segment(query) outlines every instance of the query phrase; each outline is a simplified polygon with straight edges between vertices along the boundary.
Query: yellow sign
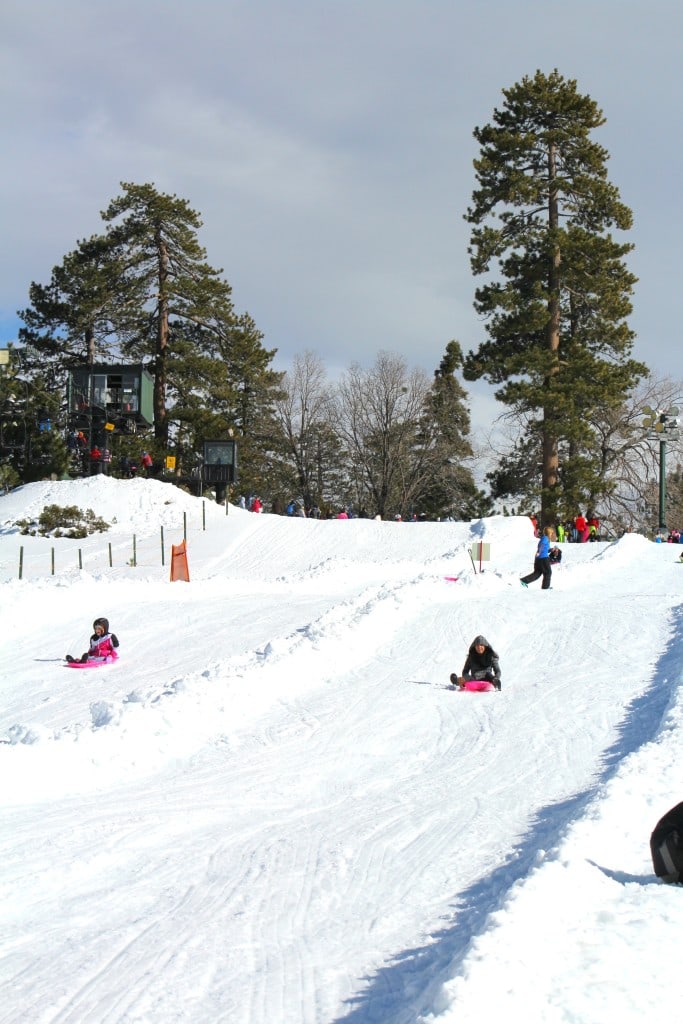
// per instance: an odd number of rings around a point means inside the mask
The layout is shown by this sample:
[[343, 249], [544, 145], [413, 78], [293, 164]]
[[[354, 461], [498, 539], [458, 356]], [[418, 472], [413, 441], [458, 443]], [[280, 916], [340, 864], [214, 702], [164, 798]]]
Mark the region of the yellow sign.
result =
[[104, 426], [105, 430], [110, 431], [114, 431], [115, 429], [115, 424], [107, 422]]
[[176, 456], [166, 456], [165, 461], [165, 468], [170, 471], [174, 471], [176, 467]]

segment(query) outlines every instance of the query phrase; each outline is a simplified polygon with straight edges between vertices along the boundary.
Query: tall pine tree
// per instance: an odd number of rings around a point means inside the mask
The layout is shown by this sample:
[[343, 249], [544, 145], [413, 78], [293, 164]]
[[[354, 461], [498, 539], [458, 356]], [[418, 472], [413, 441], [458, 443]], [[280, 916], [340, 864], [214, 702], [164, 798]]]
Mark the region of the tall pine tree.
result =
[[565, 80], [556, 70], [547, 76], [539, 72], [504, 91], [504, 107], [494, 111], [492, 123], [473, 132], [482, 150], [474, 164], [478, 186], [466, 218], [472, 226], [470, 253], [473, 272], [488, 278], [475, 294], [475, 309], [485, 320], [489, 339], [467, 357], [463, 375], [470, 380], [483, 378], [498, 386], [497, 398], [536, 425], [540, 444], [534, 456], [541, 467], [540, 494], [543, 521], [550, 522], [574, 510], [599, 483], [587, 413], [597, 407], [611, 408], [619, 405], [648, 368], [630, 358], [634, 336], [627, 323], [635, 279], [623, 261], [633, 246], [613, 239], [612, 230], [629, 230], [633, 218], [606, 174], [607, 152], [590, 137], [606, 120], [592, 98], [578, 94], [576, 81]]
[[116, 311], [116, 327], [123, 354], [136, 359], [151, 359], [154, 379], [154, 417], [155, 437], [164, 444], [168, 437], [167, 381], [170, 344], [175, 323], [181, 333], [184, 326], [192, 326], [219, 340], [229, 334], [235, 320], [229, 284], [206, 261], [206, 255], [196, 236], [202, 221], [185, 200], [158, 192], [152, 184], [138, 185], [122, 182], [122, 195], [113, 200], [102, 214], [104, 221], [109, 224], [108, 235], [113, 251], [126, 253], [126, 288], [120, 293]]
[[[203, 222], [185, 200], [158, 192], [153, 184], [122, 183], [122, 192], [101, 215], [107, 226], [105, 233], [83, 241], [54, 268], [48, 285], [31, 284], [31, 305], [20, 313], [25, 325], [19, 335], [25, 345], [26, 363], [35, 371], [51, 362], [63, 372], [74, 365], [117, 359], [143, 363], [154, 377], [154, 429], [157, 453], [163, 453], [169, 441], [171, 407], [182, 462], [194, 462], [206, 435], [221, 436], [230, 430], [245, 439], [240, 455], [245, 455], [268, 417], [280, 377], [268, 367], [276, 352], [262, 347], [263, 337], [248, 314], [235, 313], [230, 286], [208, 262], [196, 235]], [[246, 470], [250, 462], [239, 459]]]

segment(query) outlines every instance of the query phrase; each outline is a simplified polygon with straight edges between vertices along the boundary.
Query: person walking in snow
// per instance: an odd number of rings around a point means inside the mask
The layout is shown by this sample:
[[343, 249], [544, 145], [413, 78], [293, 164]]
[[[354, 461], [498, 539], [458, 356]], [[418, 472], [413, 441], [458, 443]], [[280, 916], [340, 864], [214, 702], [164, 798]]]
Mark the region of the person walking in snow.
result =
[[501, 690], [501, 673], [498, 655], [483, 635], [478, 635], [472, 642], [469, 648], [465, 663], [460, 678], [454, 672], [450, 677], [451, 683], [461, 689], [465, 687], [466, 682], [474, 680], [484, 680], [493, 684], [496, 690]]
[[552, 533], [552, 527], [545, 527], [538, 543], [534, 563], [534, 567], [533, 572], [520, 579], [522, 586], [526, 587], [529, 583], [533, 582], [543, 576], [542, 589], [549, 589], [551, 581], [552, 573], [550, 558], [550, 537]]
[[115, 649], [119, 647], [119, 641], [115, 634], [109, 632], [109, 621], [105, 618], [101, 617], [94, 620], [93, 625], [94, 632], [90, 639], [89, 650], [78, 659], [67, 653], [66, 661], [71, 663], [78, 661], [85, 663], [90, 660], [103, 661], [114, 656]]

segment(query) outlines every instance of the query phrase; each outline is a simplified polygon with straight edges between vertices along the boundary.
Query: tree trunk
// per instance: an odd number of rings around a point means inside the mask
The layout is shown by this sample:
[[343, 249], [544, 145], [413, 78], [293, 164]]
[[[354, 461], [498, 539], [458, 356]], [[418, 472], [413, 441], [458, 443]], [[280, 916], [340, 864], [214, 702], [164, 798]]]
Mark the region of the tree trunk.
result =
[[[556, 147], [551, 144], [548, 155], [549, 189], [548, 210], [549, 226], [553, 243], [553, 247], [549, 272], [549, 288], [547, 338], [547, 345], [551, 358], [546, 383], [546, 391], [551, 391], [553, 379], [559, 370], [560, 326], [560, 275], [561, 253], [555, 237], [559, 222], [558, 199], [556, 181]], [[558, 450], [557, 431], [552, 410], [553, 403], [549, 402], [544, 405], [543, 418], [542, 508], [541, 517], [543, 526], [554, 524], [556, 513], [552, 496], [558, 482]]]
[[166, 445], [168, 440], [168, 423], [165, 399], [166, 393], [166, 366], [169, 332], [169, 309], [167, 289], [168, 269], [168, 253], [166, 245], [160, 233], [157, 233], [157, 241], [159, 265], [159, 288], [157, 334], [155, 379], [153, 395], [155, 438]]

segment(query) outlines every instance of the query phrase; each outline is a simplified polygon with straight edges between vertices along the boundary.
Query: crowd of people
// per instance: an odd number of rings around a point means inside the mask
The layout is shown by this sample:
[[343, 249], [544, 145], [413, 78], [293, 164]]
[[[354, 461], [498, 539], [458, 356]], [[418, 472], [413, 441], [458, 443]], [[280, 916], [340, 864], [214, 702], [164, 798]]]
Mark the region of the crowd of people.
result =
[[[580, 511], [573, 520], [558, 521], [555, 527], [548, 527], [551, 531], [551, 539], [560, 543], [568, 542], [581, 543], [600, 540], [600, 521], [594, 512], [590, 511], [584, 516]], [[538, 518], [532, 514], [531, 518], [535, 535], [539, 537]]]
[[[108, 447], [99, 445], [95, 443], [89, 446], [88, 441], [83, 431], [72, 430], [67, 437], [67, 446], [74, 462], [74, 467], [77, 471], [92, 475], [99, 474], [109, 475], [112, 465], [112, 452]], [[124, 479], [131, 479], [138, 475], [151, 476], [155, 475], [156, 469], [153, 459], [148, 451], [143, 450], [138, 458], [122, 454], [117, 464], [117, 471]]]
[[[367, 518], [367, 514], [362, 511], [357, 513], [350, 507], [340, 507], [323, 511], [317, 506], [306, 507], [299, 501], [293, 499], [285, 504], [276, 500], [273, 504], [272, 512], [276, 514], [302, 518], [325, 519], [342, 519]], [[237, 502], [239, 507], [253, 512], [260, 513], [264, 511], [262, 499], [257, 495], [239, 495]]]
[[[372, 517], [364, 508], [357, 509], [351, 504], [343, 506], [331, 506], [323, 510], [316, 505], [306, 506], [299, 500], [292, 499], [285, 503], [277, 500], [273, 501], [271, 510], [273, 514], [304, 518], [323, 519], [367, 519]], [[240, 508], [258, 512], [264, 511], [262, 500], [258, 495], [242, 495], [237, 496], [237, 503]], [[403, 516], [399, 513], [386, 517], [396, 522], [420, 523], [429, 521], [429, 516], [423, 512]], [[451, 515], [435, 521], [455, 521]], [[380, 520], [381, 515], [375, 515], [373, 519]]]

